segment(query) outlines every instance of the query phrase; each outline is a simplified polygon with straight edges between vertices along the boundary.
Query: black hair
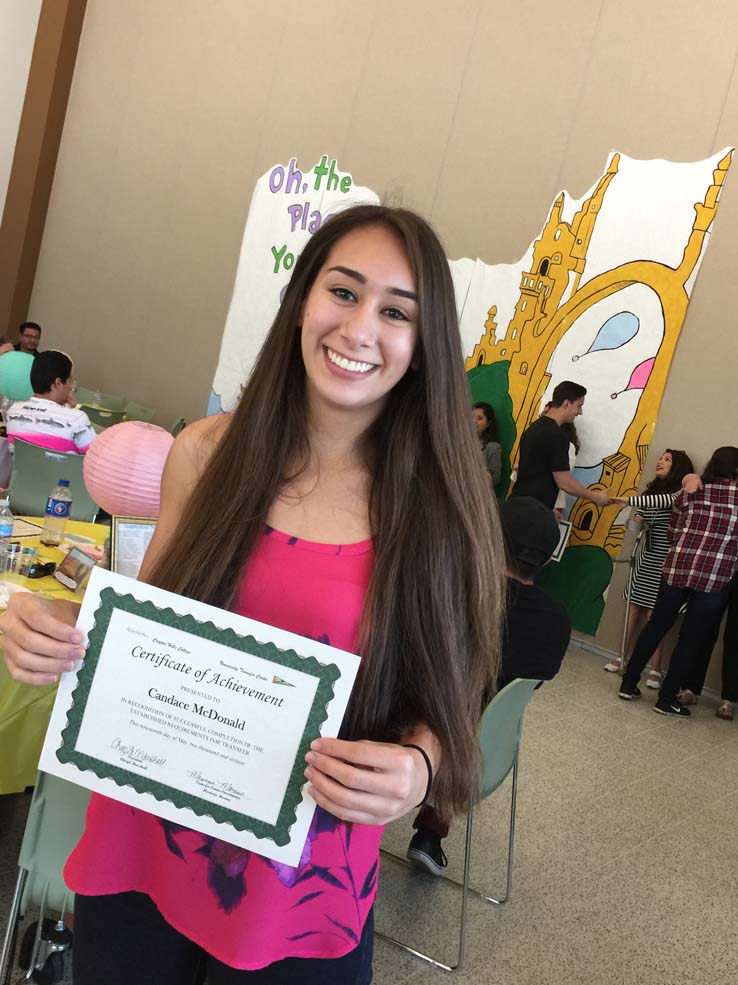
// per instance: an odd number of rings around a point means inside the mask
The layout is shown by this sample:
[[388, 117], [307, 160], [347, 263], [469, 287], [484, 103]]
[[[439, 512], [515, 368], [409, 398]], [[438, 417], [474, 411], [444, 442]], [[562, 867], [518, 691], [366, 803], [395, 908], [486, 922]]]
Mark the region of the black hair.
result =
[[30, 373], [30, 381], [35, 394], [45, 394], [50, 391], [56, 379], [66, 382], [72, 374], [73, 366], [71, 359], [65, 353], [54, 350], [48, 350], [37, 355], [33, 362]]
[[42, 331], [41, 327], [38, 323], [31, 321], [26, 321], [21, 324], [18, 329], [19, 335], [22, 334], [24, 330], [29, 328], [38, 331], [40, 336]]
[[565, 401], [573, 402], [586, 396], [587, 391], [586, 388], [572, 381], [563, 381], [554, 388], [551, 400], [551, 406], [555, 408], [562, 406]]
[[702, 475], [702, 482], [709, 483], [721, 479], [735, 480], [738, 475], [738, 448], [731, 446], [723, 446], [714, 451]]
[[480, 436], [481, 443], [485, 445], [492, 441], [496, 442], [499, 441], [495, 414], [494, 410], [490, 404], [485, 402], [477, 402], [473, 404], [473, 409], [478, 409], [483, 411], [488, 424]]

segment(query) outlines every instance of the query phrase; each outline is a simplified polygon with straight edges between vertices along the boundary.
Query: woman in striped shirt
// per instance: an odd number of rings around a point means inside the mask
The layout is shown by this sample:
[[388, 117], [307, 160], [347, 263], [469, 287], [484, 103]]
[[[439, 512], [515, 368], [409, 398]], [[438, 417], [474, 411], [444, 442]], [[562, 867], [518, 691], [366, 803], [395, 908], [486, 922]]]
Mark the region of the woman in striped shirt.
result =
[[[613, 502], [634, 507], [638, 516], [647, 524], [646, 531], [638, 544], [632, 576], [631, 603], [628, 618], [626, 652], [629, 650], [642, 623], [649, 615], [654, 606], [669, 545], [667, 534], [673, 503], [684, 476], [694, 471], [691, 459], [683, 450], [666, 449], [656, 464], [654, 478], [647, 486], [644, 494], [622, 498], [614, 498]], [[663, 640], [652, 655], [646, 686], [655, 689], [660, 687], [662, 676], [661, 668], [663, 645]], [[618, 661], [609, 661], [604, 668], [608, 672], [617, 672], [621, 669]]]

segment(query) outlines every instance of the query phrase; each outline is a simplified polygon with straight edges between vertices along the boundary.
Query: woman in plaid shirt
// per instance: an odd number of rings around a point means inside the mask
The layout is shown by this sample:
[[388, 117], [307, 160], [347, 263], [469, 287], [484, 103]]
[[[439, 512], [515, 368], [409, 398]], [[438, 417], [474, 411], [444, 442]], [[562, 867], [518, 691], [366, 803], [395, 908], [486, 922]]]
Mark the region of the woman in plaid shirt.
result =
[[713, 636], [727, 604], [730, 583], [738, 567], [738, 448], [728, 446], [717, 449], [713, 454], [702, 477], [703, 488], [692, 493], [683, 491], [677, 495], [669, 529], [671, 545], [665, 564], [658, 596], [650, 618], [637, 640], [622, 681], [618, 696], [628, 701], [640, 697], [639, 680], [650, 655], [675, 622], [681, 606], [686, 604], [686, 613], [654, 711], [676, 717], [688, 717], [691, 713], [676, 697], [687, 675], [693, 658], [703, 650], [707, 639]]

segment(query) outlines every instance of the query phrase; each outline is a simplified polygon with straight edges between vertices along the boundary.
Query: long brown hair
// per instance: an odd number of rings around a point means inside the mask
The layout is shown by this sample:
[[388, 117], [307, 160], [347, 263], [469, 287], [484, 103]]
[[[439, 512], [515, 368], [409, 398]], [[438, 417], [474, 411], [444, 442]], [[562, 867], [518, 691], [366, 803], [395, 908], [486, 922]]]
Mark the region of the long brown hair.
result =
[[413, 365], [388, 395], [384, 409], [364, 437], [364, 449], [372, 477], [369, 510], [375, 553], [374, 569], [364, 605], [360, 637], [362, 664], [342, 732], [346, 737], [399, 742], [412, 726], [424, 722], [439, 739], [443, 761], [434, 788], [434, 800], [441, 808], [465, 807], [476, 788], [479, 755], [477, 729], [483, 693], [493, 693], [498, 664], [499, 634], [503, 601], [504, 556], [498, 516], [473, 428], [451, 276], [444, 250], [429, 224], [408, 210], [366, 205], [345, 210], [326, 221], [305, 246], [237, 408], [190, 499], [184, 522], [153, 568], [149, 580], [160, 587], [225, 608], [232, 604], [246, 563], [262, 531], [271, 504], [308, 456], [305, 374], [300, 345], [301, 305], [335, 244], [353, 229], [381, 224], [400, 237], [413, 270], [418, 294], [418, 342]]

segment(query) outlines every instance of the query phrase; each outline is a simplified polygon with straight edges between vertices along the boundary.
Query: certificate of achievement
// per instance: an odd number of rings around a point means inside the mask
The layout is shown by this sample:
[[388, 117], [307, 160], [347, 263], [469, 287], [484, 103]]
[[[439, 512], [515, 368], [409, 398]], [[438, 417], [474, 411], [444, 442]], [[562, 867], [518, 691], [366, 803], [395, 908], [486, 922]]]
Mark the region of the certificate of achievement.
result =
[[77, 625], [87, 637], [87, 656], [76, 672], [62, 674], [39, 768], [130, 805], [290, 865], [298, 865], [316, 804], [305, 792], [305, 755], [315, 737], [337, 736], [359, 664], [358, 656], [97, 568], [92, 573]]

